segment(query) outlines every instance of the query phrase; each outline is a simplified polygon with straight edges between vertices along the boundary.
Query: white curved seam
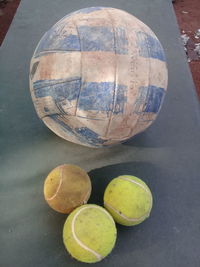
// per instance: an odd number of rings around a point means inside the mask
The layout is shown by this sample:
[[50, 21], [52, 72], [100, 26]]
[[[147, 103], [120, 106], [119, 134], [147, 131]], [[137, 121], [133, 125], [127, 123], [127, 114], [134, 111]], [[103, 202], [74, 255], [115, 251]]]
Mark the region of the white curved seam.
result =
[[152, 203], [153, 201], [152, 196], [150, 190], [144, 186], [145, 185], [138, 183], [140, 182], [137, 182], [127, 177], [122, 177], [124, 178], [120, 177], [120, 179], [129, 181], [135, 184], [136, 184], [141, 187], [148, 193], [150, 197], [150, 202], [152, 207]]
[[120, 179], [129, 181], [130, 182], [136, 184], [142, 188], [148, 193], [150, 194], [149, 190], [143, 185], [138, 182], [135, 181], [127, 177], [122, 177], [124, 178], [120, 177], [119, 176]]
[[[77, 212], [72, 221], [72, 234], [74, 239], [75, 239], [79, 246], [80, 246], [84, 249], [88, 251], [94, 255], [95, 255], [98, 260], [104, 259], [102, 258], [104, 257], [95, 251], [91, 249], [81, 242], [77, 237], [75, 233], [75, 221], [78, 216], [81, 212], [82, 211], [86, 209], [90, 208], [92, 207], [85, 207], [81, 209]], [[99, 207], [94, 207], [97, 208]], [[105, 213], [107, 214], [106, 211]]]
[[63, 179], [63, 167], [60, 174], [61, 178], [60, 176], [60, 181], [56, 191], [54, 195], [51, 197], [46, 199], [49, 200], [53, 200], [56, 196], [58, 192], [60, 189]]
[[146, 218], [149, 214], [149, 212], [148, 212], [144, 215], [142, 217], [136, 218], [130, 218], [121, 213], [110, 205], [105, 202], [104, 204], [115, 212], [121, 217], [126, 220], [130, 222], [137, 222]]
[[[107, 203], [105, 202], [104, 204], [110, 208], [114, 211], [121, 217], [131, 222], [132, 221], [139, 221], [146, 218], [150, 213], [151, 212], [148, 212], [144, 215], [142, 217], [136, 218], [130, 218], [121, 213], [113, 207]], [[143, 185], [138, 182], [135, 181], [127, 177], [119, 177], [120, 179], [128, 181], [138, 185], [139, 186], [143, 189], [148, 193], [150, 197], [151, 204], [152, 206], [152, 197], [150, 191]]]

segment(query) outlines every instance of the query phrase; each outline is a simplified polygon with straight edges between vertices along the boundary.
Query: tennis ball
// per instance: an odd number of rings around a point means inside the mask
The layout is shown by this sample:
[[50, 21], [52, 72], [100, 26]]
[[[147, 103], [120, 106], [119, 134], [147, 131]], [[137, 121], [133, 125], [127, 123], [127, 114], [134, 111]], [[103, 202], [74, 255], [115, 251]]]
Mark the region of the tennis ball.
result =
[[67, 214], [77, 207], [83, 204], [87, 203], [91, 193], [91, 182], [89, 177], [85, 171], [76, 165], [66, 164], [59, 166], [52, 170], [47, 177], [44, 184], [44, 195], [45, 199], [51, 208], [61, 213]]
[[134, 176], [127, 175], [123, 175], [113, 179], [108, 185], [105, 191], [104, 196], [104, 206], [110, 213], [113, 217], [116, 222], [123, 225], [128, 226], [136, 225], [140, 223], [146, 219], [150, 214], [152, 207], [152, 195], [150, 190], [146, 184], [140, 179]]
[[103, 208], [99, 206], [91, 204], [87, 204], [82, 206], [75, 209], [68, 217], [64, 225], [63, 234], [63, 238], [64, 244], [68, 252], [76, 259], [82, 262], [90, 263], [94, 263], [100, 261], [110, 253], [115, 245], [117, 233], [115, 223], [111, 215]]

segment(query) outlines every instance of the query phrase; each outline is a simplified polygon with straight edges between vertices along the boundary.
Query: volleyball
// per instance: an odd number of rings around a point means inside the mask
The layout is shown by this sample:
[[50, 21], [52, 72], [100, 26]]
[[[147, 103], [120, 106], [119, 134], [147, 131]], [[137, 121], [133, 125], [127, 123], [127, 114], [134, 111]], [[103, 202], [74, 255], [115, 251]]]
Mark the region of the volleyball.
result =
[[132, 15], [119, 9], [104, 7], [89, 7], [69, 14], [56, 23], [51, 29], [46, 32], [38, 44], [31, 60], [30, 69], [30, 89], [33, 102], [39, 118], [57, 135], [69, 141], [91, 147], [102, 147], [123, 142], [148, 128], [156, 118], [162, 105], [167, 86], [167, 69], [164, 51], [161, 44], [156, 36], [148, 26]]

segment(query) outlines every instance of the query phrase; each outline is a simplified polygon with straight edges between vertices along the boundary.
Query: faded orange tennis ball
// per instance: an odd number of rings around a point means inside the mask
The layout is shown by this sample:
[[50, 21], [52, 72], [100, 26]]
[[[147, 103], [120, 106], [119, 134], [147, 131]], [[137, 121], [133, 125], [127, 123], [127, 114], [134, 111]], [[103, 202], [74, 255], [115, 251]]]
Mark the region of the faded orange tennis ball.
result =
[[79, 167], [75, 165], [68, 164], [64, 164], [57, 167], [50, 172], [45, 181], [44, 186], [44, 195], [45, 199], [51, 208], [61, 213], [67, 214], [77, 207], [83, 204], [87, 203], [91, 193], [91, 183], [90, 179], [88, 175], [84, 170]]

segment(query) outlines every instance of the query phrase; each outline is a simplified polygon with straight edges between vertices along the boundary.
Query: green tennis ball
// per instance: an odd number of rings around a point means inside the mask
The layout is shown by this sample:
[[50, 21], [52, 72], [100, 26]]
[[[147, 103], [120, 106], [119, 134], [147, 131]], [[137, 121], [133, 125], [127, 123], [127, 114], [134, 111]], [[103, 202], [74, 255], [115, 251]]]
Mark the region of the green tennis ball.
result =
[[113, 217], [116, 222], [123, 225], [128, 226], [136, 225], [144, 221], [150, 214], [152, 207], [152, 195], [150, 190], [146, 184], [140, 179], [134, 176], [127, 175], [123, 175], [113, 179], [108, 185], [105, 191], [104, 196], [104, 206], [110, 213]]
[[76, 259], [82, 262], [90, 263], [94, 263], [100, 261], [110, 253], [115, 245], [117, 233], [115, 223], [111, 215], [103, 208], [99, 206], [91, 204], [86, 204], [79, 207], [74, 210], [68, 217], [64, 225], [63, 232], [63, 238], [64, 244], [68, 252]]

